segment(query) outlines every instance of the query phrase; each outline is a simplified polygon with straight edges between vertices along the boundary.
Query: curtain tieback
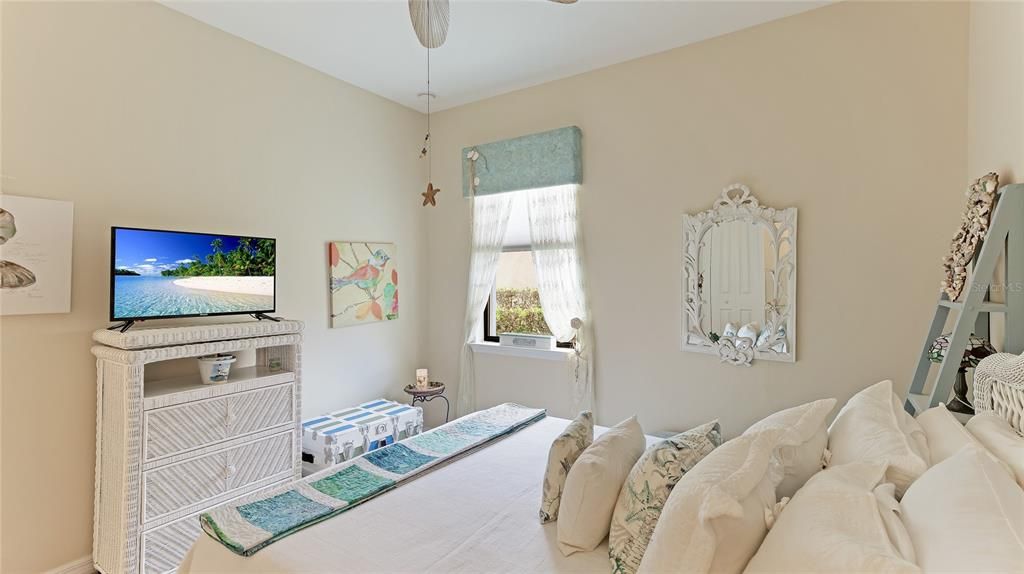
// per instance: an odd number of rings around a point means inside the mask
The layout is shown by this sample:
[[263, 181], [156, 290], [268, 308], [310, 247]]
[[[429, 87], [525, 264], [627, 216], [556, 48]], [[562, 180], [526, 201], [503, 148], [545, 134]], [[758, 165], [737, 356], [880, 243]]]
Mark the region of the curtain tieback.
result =
[[575, 317], [570, 321], [570, 325], [575, 332], [573, 343], [573, 348], [576, 358], [574, 370], [574, 379], [577, 386], [578, 386], [579, 382], [581, 355], [582, 351], [580, 339], [581, 331], [583, 327], [583, 322], [579, 317]]

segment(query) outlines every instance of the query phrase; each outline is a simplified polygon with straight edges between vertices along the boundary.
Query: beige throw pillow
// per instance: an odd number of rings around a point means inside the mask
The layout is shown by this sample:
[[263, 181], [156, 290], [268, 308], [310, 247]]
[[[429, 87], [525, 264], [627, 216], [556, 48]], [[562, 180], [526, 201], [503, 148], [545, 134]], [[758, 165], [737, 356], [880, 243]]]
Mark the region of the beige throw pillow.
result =
[[592, 444], [594, 432], [593, 414], [585, 410], [579, 414], [554, 441], [549, 451], [548, 460], [543, 480], [541, 505], [539, 513], [541, 524], [557, 520], [559, 512], [560, 503], [567, 475], [571, 467], [586, 448]]
[[609, 429], [595, 440], [583, 453], [571, 467], [565, 482], [557, 524], [557, 538], [560, 551], [567, 556], [579, 551], [590, 551], [595, 549], [609, 533], [611, 517], [621, 488], [628, 474], [645, 449], [646, 441], [641, 428], [634, 416]]
[[720, 425], [716, 420], [658, 442], [647, 449], [633, 467], [621, 489], [613, 513], [609, 536], [609, 556], [614, 574], [632, 574], [638, 569], [663, 507], [672, 489], [685, 473], [691, 469], [722, 442]]

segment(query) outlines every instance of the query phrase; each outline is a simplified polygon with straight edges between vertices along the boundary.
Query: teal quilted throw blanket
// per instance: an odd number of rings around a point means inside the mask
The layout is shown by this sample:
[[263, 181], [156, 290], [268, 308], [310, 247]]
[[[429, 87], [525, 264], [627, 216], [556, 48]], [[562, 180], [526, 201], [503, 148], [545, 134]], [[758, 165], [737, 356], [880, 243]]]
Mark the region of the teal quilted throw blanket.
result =
[[519, 430], [543, 418], [546, 411], [508, 403], [471, 414], [434, 429], [368, 453], [284, 486], [273, 488], [218, 507], [200, 516], [201, 525], [206, 533], [237, 554], [249, 556], [266, 546], [304, 528], [335, 516], [371, 499], [436, 466]]

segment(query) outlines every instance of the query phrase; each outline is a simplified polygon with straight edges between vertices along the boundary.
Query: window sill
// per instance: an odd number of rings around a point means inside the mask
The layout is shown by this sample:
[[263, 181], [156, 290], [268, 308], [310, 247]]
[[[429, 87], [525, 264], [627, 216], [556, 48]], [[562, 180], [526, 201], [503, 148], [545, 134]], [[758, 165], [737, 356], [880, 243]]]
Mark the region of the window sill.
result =
[[557, 348], [552, 350], [546, 349], [533, 349], [517, 347], [502, 346], [497, 343], [487, 342], [470, 343], [470, 346], [475, 353], [479, 353], [545, 360], [558, 361], [566, 361], [573, 353], [573, 349]]

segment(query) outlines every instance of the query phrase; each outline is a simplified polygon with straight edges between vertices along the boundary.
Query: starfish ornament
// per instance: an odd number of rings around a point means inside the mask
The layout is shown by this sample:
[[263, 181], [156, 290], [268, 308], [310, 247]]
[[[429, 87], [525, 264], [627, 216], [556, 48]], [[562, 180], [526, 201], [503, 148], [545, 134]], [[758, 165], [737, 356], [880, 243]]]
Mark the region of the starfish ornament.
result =
[[432, 183], [428, 183], [426, 191], [420, 194], [424, 197], [422, 205], [425, 206], [429, 205], [436, 207], [436, 201], [435, 196], [442, 190], [439, 188], [435, 188]]

